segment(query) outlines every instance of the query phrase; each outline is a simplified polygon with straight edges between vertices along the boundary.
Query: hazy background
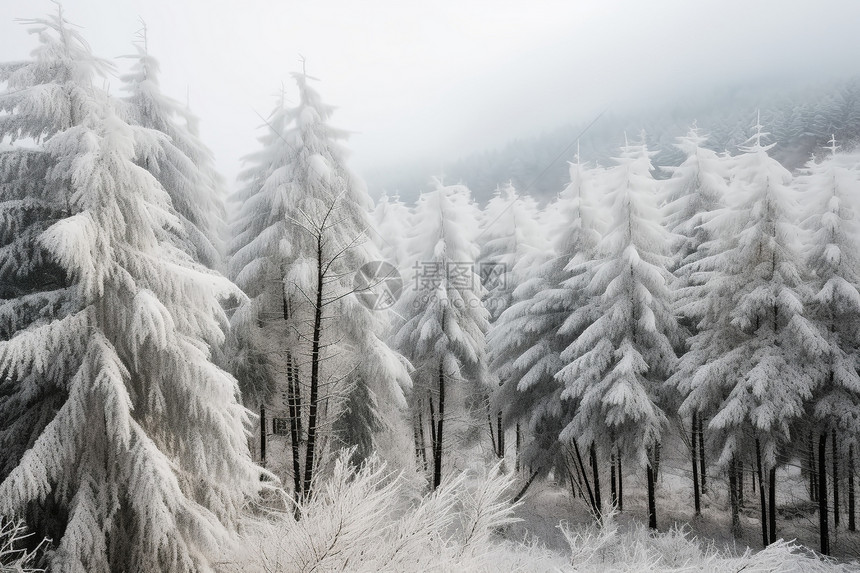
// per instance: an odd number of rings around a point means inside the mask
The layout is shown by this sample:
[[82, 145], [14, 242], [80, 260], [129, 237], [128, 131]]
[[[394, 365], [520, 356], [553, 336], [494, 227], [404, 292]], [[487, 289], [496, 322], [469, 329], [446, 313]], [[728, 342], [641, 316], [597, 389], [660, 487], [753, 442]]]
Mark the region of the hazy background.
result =
[[[142, 17], [148, 25], [150, 52], [162, 62], [162, 90], [179, 100], [189, 99], [193, 111], [202, 119], [201, 131], [232, 187], [242, 156], [256, 148], [261, 116], [268, 116], [283, 83], [289, 95], [295, 92], [289, 73], [301, 69], [299, 53], [307, 59], [307, 73], [321, 79], [317, 86], [326, 101], [340, 107], [332, 123], [355, 132], [348, 145], [353, 151], [352, 168], [371, 179], [399, 166], [418, 163], [441, 174], [452, 161], [479, 150], [503, 146], [511, 140], [553, 129], [565, 122], [584, 122], [603, 110], [620, 113], [710, 92], [716, 87], [731, 84], [796, 81], [813, 83], [860, 72], [860, 0], [664, 0], [566, 1], [436, 0], [432, 2], [296, 0], [68, 0], [62, 3], [68, 20], [81, 26], [95, 53], [108, 59], [133, 52], [132, 45]], [[25, 58], [36, 42], [14, 18], [40, 17], [57, 7], [47, 0], [0, 0], [0, 60]], [[120, 92], [118, 79], [111, 91]]]

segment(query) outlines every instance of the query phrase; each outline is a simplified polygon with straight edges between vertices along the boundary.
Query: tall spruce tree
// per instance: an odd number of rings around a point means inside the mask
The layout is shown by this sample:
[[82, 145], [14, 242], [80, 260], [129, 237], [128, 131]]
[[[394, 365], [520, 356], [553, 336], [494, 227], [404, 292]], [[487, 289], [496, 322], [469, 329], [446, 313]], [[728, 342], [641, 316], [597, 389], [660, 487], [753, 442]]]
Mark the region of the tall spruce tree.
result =
[[[707, 277], [707, 283], [693, 288], [700, 294], [689, 303], [690, 312], [699, 317], [698, 332], [690, 339], [688, 352], [682, 357], [675, 384], [686, 396], [679, 412], [684, 416], [696, 411], [712, 418], [707, 426], [720, 450], [718, 464], [734, 475], [744, 456], [755, 456], [760, 478], [769, 480], [770, 510], [762, 506], [763, 541], [767, 544], [775, 537], [773, 495], [778, 448], [791, 440], [791, 425], [802, 415], [815, 383], [808, 364], [821, 350], [824, 342], [802, 312], [807, 295], [798, 236], [797, 197], [789, 185], [792, 175], [767, 153], [774, 146], [761, 144], [766, 135], [757, 121], [754, 134], [735, 161], [729, 207], [703, 225], [717, 238], [703, 246], [706, 256], [698, 262], [698, 270]], [[737, 528], [737, 501], [733, 493], [733, 525]]]
[[[393, 338], [395, 345], [414, 365], [412, 401], [413, 410], [422, 413], [421, 420], [428, 423], [433, 464], [432, 487], [436, 488], [441, 483], [444, 448], [453, 443], [463, 446], [471, 441], [474, 428], [486, 427], [479, 422], [486, 417], [487, 374], [484, 337], [488, 327], [488, 313], [481, 304], [482, 287], [474, 265], [480, 251], [474, 240], [478, 230], [476, 208], [470, 199], [468, 189], [461, 185], [445, 186], [437, 180], [435, 189], [420, 196], [415, 211], [415, 227], [410, 238], [410, 250], [415, 261], [412, 275], [396, 308], [404, 322]], [[450, 439], [452, 432], [458, 439]]]
[[[860, 377], [856, 368], [860, 360], [860, 260], [857, 253], [860, 248], [860, 228], [857, 221], [858, 205], [857, 198], [860, 193], [860, 156], [840, 152], [833, 137], [826, 155], [822, 161], [810, 161], [797, 183], [803, 195], [807, 216], [804, 226], [811, 232], [806, 259], [808, 268], [815, 273], [812, 296], [808, 304], [807, 315], [817, 327], [826, 344], [816, 362], [818, 366], [815, 371], [816, 384], [808, 406], [818, 438], [841, 436], [841, 444], [833, 444], [834, 452], [841, 445], [842, 459], [847, 461], [847, 471], [853, 475], [853, 459], [857, 446], [856, 436], [860, 430]], [[823, 517], [821, 527], [821, 551], [829, 554], [826, 495], [821, 497], [819, 511]], [[853, 507], [849, 507], [849, 525], [853, 520]], [[819, 456], [824, 459], [824, 448], [819, 448]], [[841, 509], [834, 504], [834, 513]]]
[[[520, 424], [523, 442], [521, 454], [522, 462], [542, 474], [555, 470], [558, 475], [574, 475], [587, 473], [581, 456], [570, 456], [570, 450], [578, 451], [577, 436], [561, 440], [560, 435], [573, 416], [574, 408], [571, 402], [560, 399], [564, 386], [554, 376], [564, 365], [559, 355], [579, 335], [578, 324], [589, 324], [596, 318], [592, 309], [582, 304], [587, 298], [588, 271], [604, 224], [595, 206], [601, 189], [601, 171], [589, 168], [578, 161], [570, 166], [570, 181], [560, 195], [556, 205], [559, 212], [559, 222], [552, 235], [553, 250], [542, 259], [525, 259], [514, 266], [517, 288], [513, 291], [511, 304], [500, 316], [487, 336], [492, 369], [503, 385], [496, 400], [508, 425]], [[595, 516], [601, 511], [601, 503], [593, 493], [590, 499]]]
[[[292, 109], [280, 103], [266, 124], [262, 150], [248, 158], [253, 165], [242, 174], [246, 186], [234, 198], [242, 202], [233, 226], [232, 274], [250, 298], [234, 312], [233, 322], [240, 337], [251, 345], [238, 356], [237, 369], [246, 369], [263, 361], [271, 371], [254, 391], [257, 399], [282, 411], [305, 431], [291, 430], [293, 445], [292, 471], [297, 495], [309, 496], [323, 455], [329, 447], [358, 446], [357, 455], [368, 456], [384, 429], [390, 444], [402, 433], [401, 420], [406, 404], [403, 392], [411, 384], [406, 361], [382, 341], [388, 313], [365, 306], [355, 295], [354, 277], [365, 264], [381, 258], [371, 240], [369, 207], [371, 203], [363, 184], [346, 166], [346, 153], [340, 142], [347, 134], [328, 124], [334, 108], [323, 103], [318, 93], [308, 84], [312, 79], [303, 73], [294, 75], [299, 91], [299, 104]], [[278, 386], [287, 396], [287, 403], [271, 403], [280, 397], [271, 391]], [[297, 449], [299, 441], [304, 448], [303, 456]]]
[[676, 359], [674, 349], [680, 332], [672, 312], [666, 245], [668, 235], [660, 224], [660, 213], [656, 206], [656, 183], [651, 174], [652, 168], [648, 151], [644, 144], [625, 145], [615, 167], [607, 174], [607, 197], [613, 219], [598, 246], [598, 257], [588, 269], [587, 299], [579, 315], [592, 321], [587, 325], [581, 318], [568, 321], [562, 331], [573, 326], [582, 333], [559, 355], [565, 365], [555, 376], [566, 386], [560, 397], [575, 402], [576, 412], [561, 434], [563, 439], [580, 438], [610, 454], [632, 456], [645, 467], [648, 479], [649, 525], [655, 529], [654, 476], [655, 452], [666, 424], [661, 387], [674, 370]]
[[261, 470], [252, 463], [245, 440], [246, 411], [239, 403], [235, 379], [212, 363], [209, 342], [222, 339], [226, 320], [217, 297], [237, 291], [230, 282], [199, 265], [174, 245], [184, 229], [165, 189], [136, 162], [164, 143], [159, 132], [129, 125], [116, 113], [114, 102], [92, 82], [103, 66], [61, 14], [28, 22], [41, 41], [30, 61], [0, 66], [7, 90], [0, 96], [0, 136], [37, 141], [35, 149], [14, 151], [5, 166], [2, 208], [24, 231], [3, 253], [4, 266], [24, 252], [38, 254], [17, 278], [28, 291], [3, 301], [2, 315], [22, 317], [10, 323], [0, 349], [0, 369], [3, 373], [0, 407], [4, 442], [21, 440], [30, 447], [21, 455], [19, 446], [3, 451], [4, 478], [0, 486], [0, 514], [23, 517], [38, 533], [52, 536], [58, 548], [50, 556], [53, 571], [74, 572], [213, 570], [210, 560], [248, 500], [261, 490]]
[[127, 94], [124, 111], [129, 122], [164, 133], [168, 138], [162, 139], [151, 155], [138, 158], [138, 163], [152, 173], [169, 195], [176, 211], [182, 218], [184, 231], [183, 246], [199, 261], [211, 268], [219, 268], [223, 250], [221, 246], [225, 215], [223, 202], [224, 192], [222, 179], [214, 169], [212, 153], [196, 135], [197, 120], [186, 107], [163, 93], [160, 87], [158, 62], [149, 52], [145, 25], [140, 44], [136, 45], [137, 54], [126, 57], [134, 61], [130, 72], [122, 77]]

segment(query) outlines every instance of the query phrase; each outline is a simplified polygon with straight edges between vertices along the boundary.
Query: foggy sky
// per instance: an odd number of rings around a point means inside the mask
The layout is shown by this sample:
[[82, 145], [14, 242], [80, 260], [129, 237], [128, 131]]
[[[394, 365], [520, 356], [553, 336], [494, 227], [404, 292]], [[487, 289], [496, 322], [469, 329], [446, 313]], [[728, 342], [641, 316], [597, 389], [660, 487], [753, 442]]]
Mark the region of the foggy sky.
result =
[[[347, 145], [353, 152], [352, 167], [359, 172], [414, 161], [445, 163], [477, 149], [500, 146], [516, 137], [534, 134], [563, 122], [587, 119], [600, 111], [634, 107], [745, 79], [794, 77], [807, 82], [860, 73], [860, 2], [853, 0], [662, 0], [566, 1], [436, 0], [432, 2], [299, 0], [64, 0], [66, 19], [81, 26], [95, 53], [107, 59], [134, 52], [131, 44], [143, 18], [148, 26], [150, 52], [161, 62], [163, 91], [189, 104], [201, 119], [202, 138], [214, 150], [220, 171], [232, 182], [240, 167], [240, 156], [256, 150], [262, 115], [267, 117], [283, 84], [289, 99], [296, 92], [289, 74], [300, 69], [299, 53], [306, 58], [308, 73], [322, 80], [315, 85], [326, 101], [339, 107], [332, 123], [355, 133]], [[0, 5], [0, 60], [24, 59], [36, 42], [14, 18], [40, 17], [57, 9], [49, 0], [1, 0]], [[110, 93], [120, 94], [120, 81], [113, 79]]]

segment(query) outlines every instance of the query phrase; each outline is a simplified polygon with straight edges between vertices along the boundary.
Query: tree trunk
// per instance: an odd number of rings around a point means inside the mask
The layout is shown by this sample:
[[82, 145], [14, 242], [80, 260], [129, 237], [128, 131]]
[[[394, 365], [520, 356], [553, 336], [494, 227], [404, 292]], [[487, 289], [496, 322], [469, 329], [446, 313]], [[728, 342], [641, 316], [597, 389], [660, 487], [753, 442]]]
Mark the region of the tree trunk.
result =
[[706, 485], [706, 468], [705, 453], [703, 431], [703, 420], [701, 414], [698, 415], [698, 434], [699, 444], [700, 466], [701, 488], [701, 492], [703, 495], [707, 492]]
[[260, 452], [261, 466], [265, 467], [266, 463], [266, 414], [265, 405], [261, 404], [260, 409]]
[[814, 447], [814, 441], [813, 434], [810, 430], [808, 441], [808, 465], [809, 479], [810, 501], [817, 501], [817, 493], [818, 495], [816, 479], [816, 461]]
[[854, 453], [853, 444], [849, 444], [848, 457], [848, 469], [847, 473], [848, 477], [848, 527], [849, 531], [856, 531], [855, 518], [855, 502], [854, 479]]
[[592, 469], [594, 488], [595, 507], [597, 511], [598, 516], [602, 515], [602, 501], [600, 491], [599, 471], [595, 446], [593, 442], [590, 447], [590, 458]]
[[617, 495], [616, 472], [616, 456], [614, 450], [610, 453], [610, 503], [613, 507], [617, 507]]
[[827, 432], [822, 432], [819, 438], [818, 461], [818, 493], [819, 515], [820, 545], [820, 552], [825, 555], [830, 555], [830, 550], [829, 533], [828, 528], [829, 526], [827, 496], [826, 463], [825, 457], [826, 453], [826, 444]]
[[653, 530], [657, 530], [657, 528], [655, 494], [655, 477], [650, 459], [647, 468], [647, 477], [648, 505], [649, 528]]
[[738, 499], [739, 507], [744, 507], [744, 466], [743, 462], [738, 464]]
[[428, 399], [430, 418], [431, 444], [431, 451], [434, 458], [434, 464], [435, 462], [435, 456], [437, 436], [436, 435], [436, 419], [435, 410], [433, 402], [433, 398], [432, 393], [428, 391]]
[[697, 414], [694, 412], [692, 416], [691, 430], [692, 442], [692, 466], [693, 482], [694, 504], [694, 516], [701, 516], [700, 487], [700, 481], [698, 463], [698, 447], [696, 431], [697, 431]]
[[737, 465], [735, 457], [733, 456], [730, 463], [729, 472], [729, 484], [732, 526], [732, 535], [738, 539], [741, 535], [741, 527], [739, 513], [737, 494], [737, 487], [736, 480], [737, 476], [736, 467]]
[[776, 481], [776, 466], [769, 469], [769, 489], [768, 493], [769, 527], [769, 537], [770, 543], [774, 543], [776, 540], [776, 503], [775, 499]]
[[767, 514], [766, 493], [764, 485], [763, 469], [762, 464], [759, 439], [757, 437], [755, 442], [756, 448], [756, 457], [757, 471], [759, 483], [759, 494], [761, 509], [761, 518], [762, 540], [765, 547], [769, 544], [769, 539], [767, 521]]
[[317, 236], [317, 280], [311, 350], [311, 373], [310, 384], [308, 430], [304, 471], [303, 494], [305, 498], [309, 498], [312, 493], [315, 463], [315, 449], [316, 445], [319, 392], [320, 350], [321, 342], [322, 300], [324, 284], [324, 267], [322, 257], [323, 253], [322, 244], [322, 236], [320, 232]]
[[579, 466], [582, 472], [583, 480], [585, 484], [589, 498], [590, 505], [592, 509], [595, 519], [599, 519], [600, 511], [599, 507], [596, 502], [592, 488], [587, 476], [587, 474], [576, 440], [573, 440], [574, 449]]
[[832, 442], [831, 446], [832, 456], [832, 470], [833, 474], [832, 479], [833, 484], [834, 520], [834, 529], [838, 528], [840, 523], [840, 519], [839, 488], [838, 457], [837, 438], [836, 431], [834, 428], [831, 434]]
[[423, 464], [424, 471], [426, 472], [428, 468], [428, 464], [426, 452], [426, 443], [424, 430], [423, 419], [422, 413], [420, 408], [418, 408], [418, 431], [420, 443], [420, 448], [421, 460]]
[[497, 414], [497, 433], [498, 456], [500, 458], [504, 458], [505, 454], [505, 431], [503, 425], [503, 418], [501, 409]]
[[433, 489], [436, 490], [441, 483], [442, 465], [442, 451], [445, 393], [445, 380], [443, 364], [440, 359], [439, 372], [439, 403], [438, 416], [436, 430], [436, 440], [434, 446], [434, 470]]
[[659, 470], [661, 454], [661, 446], [659, 442], [655, 444], [653, 454], [653, 479], [656, 481], [659, 477]]
[[495, 429], [494, 431], [490, 410], [489, 401], [487, 407], [487, 419], [489, 432], [493, 454], [497, 457], [499, 452], [495, 436], [496, 436]]
[[517, 421], [515, 432], [515, 454], [516, 458], [515, 463], [515, 471], [520, 472], [520, 462], [521, 440], [521, 434], [520, 425]]
[[622, 466], [622, 459], [620, 451], [617, 458], [618, 470], [618, 508], [619, 512], [623, 512], [623, 489]]
[[294, 370], [291, 356], [288, 352], [287, 360], [288, 402], [288, 411], [290, 418], [290, 429], [293, 475], [294, 492], [296, 499], [299, 499], [302, 493], [302, 477], [300, 455], [301, 425], [301, 413], [299, 389], [297, 375], [297, 370]]

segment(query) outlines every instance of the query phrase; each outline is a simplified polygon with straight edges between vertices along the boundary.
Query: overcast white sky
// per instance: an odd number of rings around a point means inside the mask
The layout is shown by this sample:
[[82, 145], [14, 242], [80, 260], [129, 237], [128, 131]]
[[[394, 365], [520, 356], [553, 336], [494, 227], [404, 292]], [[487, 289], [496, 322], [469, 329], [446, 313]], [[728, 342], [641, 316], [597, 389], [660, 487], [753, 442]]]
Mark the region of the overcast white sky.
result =
[[[668, 97], [690, 89], [758, 75], [811, 77], [853, 75], [860, 71], [860, 0], [442, 0], [411, 2], [396, 0], [64, 0], [67, 18], [82, 27], [96, 54], [109, 58], [132, 52], [131, 43], [143, 17], [148, 26], [150, 51], [162, 62], [162, 89], [180, 100], [188, 93], [193, 111], [202, 118], [202, 135], [215, 152], [220, 170], [231, 180], [239, 169], [241, 156], [255, 149], [261, 115], [268, 116], [282, 83], [293, 93], [289, 72], [300, 70], [299, 53], [306, 57], [308, 73], [323, 80], [317, 85], [325, 100], [340, 107], [332, 123], [355, 132], [350, 142], [354, 168], [361, 171], [418, 159], [443, 162], [474, 150], [493, 146], [633, 101]], [[57, 8], [47, 0], [0, 0], [0, 60], [26, 58], [35, 41], [14, 18], [38, 17]]]

